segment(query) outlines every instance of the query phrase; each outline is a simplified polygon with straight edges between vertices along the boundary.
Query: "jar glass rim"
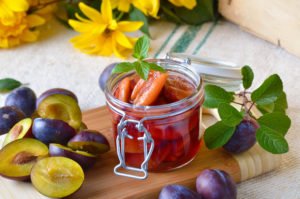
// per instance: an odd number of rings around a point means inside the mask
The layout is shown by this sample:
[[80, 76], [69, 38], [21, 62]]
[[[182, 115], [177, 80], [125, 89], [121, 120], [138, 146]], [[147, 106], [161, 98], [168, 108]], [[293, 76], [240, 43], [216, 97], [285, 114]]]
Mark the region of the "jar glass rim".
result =
[[[179, 68], [183, 69], [193, 75], [194, 80], [196, 80], [196, 92], [195, 92], [191, 95], [178, 101], [166, 104], [161, 105], [149, 106], [136, 105], [125, 102], [122, 101], [114, 97], [112, 93], [113, 87], [115, 86], [115, 82], [113, 82], [117, 79], [119, 80], [134, 73], [134, 71], [126, 72], [128, 73], [115, 74], [111, 75], [107, 82], [105, 89], [105, 94], [107, 99], [111, 101], [115, 104], [119, 105], [125, 108], [127, 108], [144, 111], [151, 110], [160, 110], [160, 109], [176, 107], [190, 100], [194, 100], [195, 98], [199, 97], [199, 94], [204, 91], [203, 85], [203, 81], [200, 75], [191, 67], [185, 63], [180, 62], [168, 59], [147, 59], [146, 62], [156, 63], [161, 66], [168, 70], [169, 69]], [[198, 100], [200, 100], [204, 97], [202, 94]]]

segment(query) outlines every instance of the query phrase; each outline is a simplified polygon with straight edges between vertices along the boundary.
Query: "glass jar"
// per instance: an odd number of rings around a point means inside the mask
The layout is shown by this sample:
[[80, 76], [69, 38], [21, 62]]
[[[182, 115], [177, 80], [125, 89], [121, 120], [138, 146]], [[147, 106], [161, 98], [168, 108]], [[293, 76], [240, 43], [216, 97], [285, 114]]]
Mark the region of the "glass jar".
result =
[[[196, 155], [201, 145], [200, 120], [201, 121], [201, 109], [204, 99], [204, 92], [202, 80], [195, 70], [190, 67], [184, 62], [180, 62], [169, 59], [149, 59], [148, 62], [156, 63], [164, 68], [168, 71], [169, 76], [176, 76], [190, 82], [194, 86], [195, 91], [191, 96], [175, 102], [167, 104], [152, 106], [138, 106], [121, 101], [115, 98], [113, 94], [116, 87], [121, 80], [135, 73], [131, 72], [120, 74], [115, 74], [111, 76], [107, 83], [105, 93], [108, 107], [112, 116], [112, 126], [114, 135], [116, 142], [116, 149], [120, 163], [115, 168], [115, 174], [140, 179], [144, 179], [149, 175], [147, 171], [158, 172], [167, 171], [182, 167], [192, 161]], [[123, 168], [131, 171], [142, 172], [142, 174], [138, 175], [119, 170]]]

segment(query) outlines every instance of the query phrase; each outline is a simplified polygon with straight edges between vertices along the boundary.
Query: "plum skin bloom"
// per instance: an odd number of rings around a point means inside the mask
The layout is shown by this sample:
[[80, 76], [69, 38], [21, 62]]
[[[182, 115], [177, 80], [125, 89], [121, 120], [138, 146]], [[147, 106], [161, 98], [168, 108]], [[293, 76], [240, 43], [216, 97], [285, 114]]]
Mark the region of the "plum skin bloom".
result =
[[143, 22], [139, 22], [123, 21], [118, 22], [113, 18], [111, 5], [109, 0], [103, 0], [101, 7], [101, 13], [95, 9], [86, 5], [83, 3], [79, 3], [79, 7], [80, 9], [88, 19], [82, 17], [76, 13], [76, 18], [79, 20], [69, 20], [69, 23], [72, 28], [81, 34], [71, 39], [71, 41], [75, 47], [79, 49], [83, 52], [89, 54], [93, 54], [105, 56], [109, 56], [115, 54], [117, 57], [124, 58], [132, 51], [135, 42], [137, 38], [131, 38], [124, 34], [124, 32], [130, 32], [137, 31], [143, 24]]

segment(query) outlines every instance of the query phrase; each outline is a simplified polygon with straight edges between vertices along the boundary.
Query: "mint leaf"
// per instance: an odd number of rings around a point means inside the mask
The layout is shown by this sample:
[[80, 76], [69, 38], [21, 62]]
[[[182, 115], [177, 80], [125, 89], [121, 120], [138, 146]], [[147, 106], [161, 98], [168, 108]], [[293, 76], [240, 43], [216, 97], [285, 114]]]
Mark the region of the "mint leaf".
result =
[[258, 122], [261, 126], [265, 126], [283, 135], [284, 137], [291, 125], [291, 121], [289, 117], [286, 115], [282, 113], [278, 112], [273, 112], [275, 113], [269, 113], [264, 115], [257, 120]]
[[258, 105], [256, 106], [259, 111], [263, 114], [265, 114], [273, 112], [275, 104], [274, 106], [274, 102], [270, 104], [260, 105]]
[[134, 64], [129, 62], [123, 62], [118, 64], [113, 68], [112, 73], [119, 73], [128, 72], [135, 69]]
[[270, 152], [274, 154], [279, 154], [288, 152], [289, 149], [287, 141], [285, 140], [283, 135], [277, 132], [272, 129], [262, 125], [259, 129], [258, 127], [256, 134], [256, 138], [261, 147]]
[[243, 117], [241, 113], [237, 111], [234, 107], [230, 105], [225, 103], [221, 103], [218, 107], [218, 112], [223, 123], [228, 126], [233, 127], [237, 126], [243, 119]]
[[16, 88], [20, 87], [23, 84], [17, 80], [10, 78], [3, 78], [5, 79], [0, 79], [0, 93], [4, 93], [9, 92]]
[[234, 98], [232, 93], [227, 92], [227, 91], [222, 88], [215, 85], [206, 85], [205, 88], [205, 100], [203, 105], [208, 108], [216, 108], [218, 107], [220, 103], [228, 103], [232, 102]]
[[147, 80], [148, 78], [149, 73], [150, 69], [148, 65], [143, 65], [142, 62], [134, 62], [135, 69], [138, 74], [142, 79]]
[[129, 15], [130, 21], [141, 21], [145, 24], [139, 29], [148, 36], [150, 37], [149, 27], [148, 18], [138, 9], [134, 7], [133, 8], [130, 13]]
[[138, 59], [141, 60], [142, 60], [148, 56], [149, 46], [150, 48], [150, 42], [149, 38], [145, 35], [141, 37], [137, 40], [137, 41], [134, 47], [134, 52], [133, 57]]
[[282, 92], [281, 94], [274, 103], [274, 112], [281, 112], [285, 113], [285, 111], [288, 107], [287, 98], [285, 92]]
[[283, 91], [283, 87], [282, 82], [280, 78], [277, 74], [273, 74], [264, 81], [263, 84], [252, 93], [251, 96], [252, 101], [256, 103], [258, 105], [262, 105], [269, 104], [273, 102], [280, 96]]
[[241, 71], [243, 78], [242, 77], [243, 83], [243, 85], [245, 89], [247, 89], [251, 87], [254, 77], [254, 74], [252, 70], [249, 66], [244, 66]]
[[150, 63], [145, 61], [142, 61], [141, 64], [145, 66], [146, 65], [152, 70], [163, 72], [167, 71], [166, 70], [160, 66], [154, 63]]
[[225, 125], [223, 122], [219, 121], [218, 122], [211, 126], [207, 128], [204, 134], [204, 140], [206, 145], [209, 149], [213, 149], [218, 148], [222, 146], [228, 142], [228, 141], [232, 136], [235, 130], [235, 127], [230, 127]]

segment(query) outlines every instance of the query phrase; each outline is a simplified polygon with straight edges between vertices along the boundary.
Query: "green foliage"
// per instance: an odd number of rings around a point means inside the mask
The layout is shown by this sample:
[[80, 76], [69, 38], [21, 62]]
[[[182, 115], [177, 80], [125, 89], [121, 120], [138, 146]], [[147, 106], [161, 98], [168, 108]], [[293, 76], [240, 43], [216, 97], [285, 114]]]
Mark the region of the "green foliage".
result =
[[130, 21], [142, 21], [144, 24], [140, 29], [143, 33], [150, 37], [149, 26], [148, 18], [139, 10], [137, 8], [133, 7], [134, 8], [130, 11], [129, 16]]
[[150, 42], [149, 38], [145, 35], [141, 37], [140, 37], [136, 43], [134, 47], [134, 50], [133, 57], [137, 59], [142, 60], [146, 58], [147, 56], [148, 58], [148, 53], [150, 46]]
[[6, 93], [11, 91], [16, 88], [20, 87], [23, 84], [17, 80], [10, 78], [3, 78], [5, 79], [0, 79], [0, 93]]
[[232, 102], [234, 98], [232, 94], [233, 93], [228, 92], [224, 89], [215, 85], [206, 85], [205, 88], [205, 99], [204, 106], [208, 108], [216, 108], [222, 103], [228, 103]]
[[238, 113], [237, 109], [230, 105], [225, 103], [221, 103], [218, 107], [218, 112], [222, 121], [222, 122], [228, 126], [233, 127], [237, 126], [243, 119], [243, 115], [239, 112]]
[[287, 132], [291, 125], [291, 121], [288, 116], [282, 113], [278, 112], [272, 112], [274, 113], [269, 113], [264, 115], [257, 120], [260, 125], [261, 126], [265, 126], [272, 129], [277, 132], [285, 136]]
[[247, 89], [251, 87], [254, 77], [254, 74], [252, 70], [249, 66], [245, 66], [242, 68], [243, 84], [244, 88]]

